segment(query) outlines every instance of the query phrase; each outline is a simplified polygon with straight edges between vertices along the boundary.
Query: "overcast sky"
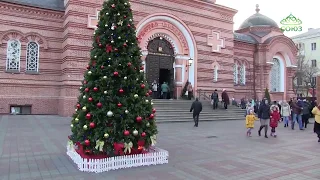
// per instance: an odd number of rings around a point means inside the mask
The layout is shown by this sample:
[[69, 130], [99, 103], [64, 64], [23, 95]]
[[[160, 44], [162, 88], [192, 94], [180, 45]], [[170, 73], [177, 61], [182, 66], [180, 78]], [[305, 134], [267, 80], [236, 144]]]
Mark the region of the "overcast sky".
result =
[[[281, 27], [280, 21], [292, 13], [295, 17], [300, 19], [302, 22], [302, 27], [303, 31], [301, 32], [306, 32], [310, 28], [320, 28], [320, 21], [315, 17], [318, 17], [320, 11], [319, 6], [316, 5], [319, 0], [306, 0], [302, 1], [282, 0], [216, 0], [216, 3], [222, 5], [230, 7], [238, 10], [238, 12], [234, 18], [234, 30], [238, 29], [244, 20], [250, 16], [255, 13], [256, 5], [259, 3], [260, 13], [272, 19], [278, 23], [279, 27]], [[285, 32], [285, 36], [286, 35], [290, 37], [302, 33], [300, 32]]]

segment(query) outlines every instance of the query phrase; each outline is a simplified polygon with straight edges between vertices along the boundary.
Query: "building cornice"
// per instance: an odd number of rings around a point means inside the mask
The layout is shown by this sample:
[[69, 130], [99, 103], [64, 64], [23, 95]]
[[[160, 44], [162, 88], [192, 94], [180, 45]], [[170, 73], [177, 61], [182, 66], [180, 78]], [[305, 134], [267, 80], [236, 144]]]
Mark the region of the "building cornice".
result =
[[8, 3], [4, 2], [0, 2], [0, 12], [3, 11], [8, 11], [17, 13], [21, 14], [37, 16], [44, 16], [50, 18], [63, 18], [64, 14], [64, 12], [45, 9], [32, 7], [19, 5], [15, 4]]
[[316, 38], [320, 38], [320, 32], [318, 33], [306, 36], [295, 38], [290, 38], [294, 41], [299, 41], [311, 39]]
[[[184, 10], [180, 8], [168, 7], [170, 6], [155, 4], [157, 3], [153, 3], [148, 0], [147, 1], [143, 0], [131, 0], [132, 3], [142, 4], [147, 6], [151, 6], [159, 8], [173, 11], [178, 12], [184, 13], [189, 15], [193, 15], [199, 17], [206, 18], [211, 20], [215, 20], [223, 22], [232, 23], [233, 25], [233, 16], [235, 15], [229, 14], [228, 14], [222, 11], [214, 10], [212, 8], [208, 8], [206, 9], [204, 5], [202, 6], [197, 6], [193, 3], [186, 3], [178, 2], [181, 4], [192, 7], [197, 7], [197, 8], [213, 12], [221, 14], [220, 15], [220, 17], [218, 17], [202, 14], [197, 12]], [[178, 1], [173, 1], [176, 2]], [[172, 0], [168, 0], [170, 1]], [[203, 3], [205, 3], [204, 1]]]

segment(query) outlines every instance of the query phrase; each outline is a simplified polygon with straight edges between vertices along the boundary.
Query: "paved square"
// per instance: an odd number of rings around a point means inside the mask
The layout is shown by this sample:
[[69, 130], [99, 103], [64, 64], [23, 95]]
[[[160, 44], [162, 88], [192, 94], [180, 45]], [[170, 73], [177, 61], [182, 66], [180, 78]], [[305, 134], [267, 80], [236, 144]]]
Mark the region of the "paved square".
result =
[[[313, 124], [309, 125], [308, 129], [304, 131], [287, 129], [281, 126], [277, 129], [278, 138], [265, 138], [257, 136], [257, 127], [253, 132], [253, 138], [246, 137], [244, 121], [210, 122], [200, 122], [199, 127], [194, 129], [192, 122], [186, 123], [158, 124], [159, 132], [158, 146], [169, 151], [169, 164], [120, 170], [97, 174], [79, 172], [66, 155], [67, 136], [70, 135], [70, 119], [56, 116], [0, 116], [0, 180], [67, 180], [71, 179], [78, 180], [93, 180], [97, 179], [110, 180], [206, 180], [313, 180], [320, 180], [320, 146], [313, 131]], [[256, 127], [260, 126], [258, 121]]]

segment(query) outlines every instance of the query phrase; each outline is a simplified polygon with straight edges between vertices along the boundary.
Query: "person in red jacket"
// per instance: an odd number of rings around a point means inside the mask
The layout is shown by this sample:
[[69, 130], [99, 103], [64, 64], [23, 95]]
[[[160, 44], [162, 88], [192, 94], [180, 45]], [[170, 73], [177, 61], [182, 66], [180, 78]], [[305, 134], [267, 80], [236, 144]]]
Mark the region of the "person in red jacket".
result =
[[273, 106], [271, 110], [270, 117], [270, 122], [271, 132], [270, 136], [276, 137], [277, 135], [276, 136], [276, 132], [275, 130], [278, 125], [279, 120], [281, 119], [279, 110], [277, 106]]

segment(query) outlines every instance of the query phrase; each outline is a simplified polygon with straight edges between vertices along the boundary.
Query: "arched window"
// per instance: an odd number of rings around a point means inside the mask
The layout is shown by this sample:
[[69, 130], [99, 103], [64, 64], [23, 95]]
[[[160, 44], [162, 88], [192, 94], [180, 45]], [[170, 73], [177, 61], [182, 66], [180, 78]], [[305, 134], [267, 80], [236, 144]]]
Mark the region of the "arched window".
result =
[[33, 72], [38, 72], [39, 66], [39, 45], [35, 42], [29, 42], [27, 46], [26, 63], [26, 71]]
[[217, 82], [218, 78], [218, 67], [216, 66], [214, 66], [213, 77], [213, 82]]
[[240, 76], [239, 80], [241, 85], [245, 85], [246, 81], [246, 69], [244, 64], [240, 66], [239, 71], [239, 76]]
[[20, 71], [20, 61], [21, 49], [21, 45], [20, 41], [16, 40], [9, 40], [7, 44], [7, 53], [6, 66], [6, 70], [9, 71]]
[[234, 64], [233, 69], [233, 76], [234, 84], [238, 84], [238, 64]]
[[281, 82], [280, 75], [280, 63], [278, 59], [276, 58], [274, 58], [273, 61], [273, 65], [271, 69], [270, 77], [270, 81], [271, 91], [275, 92], [279, 92], [280, 90], [280, 80]]

